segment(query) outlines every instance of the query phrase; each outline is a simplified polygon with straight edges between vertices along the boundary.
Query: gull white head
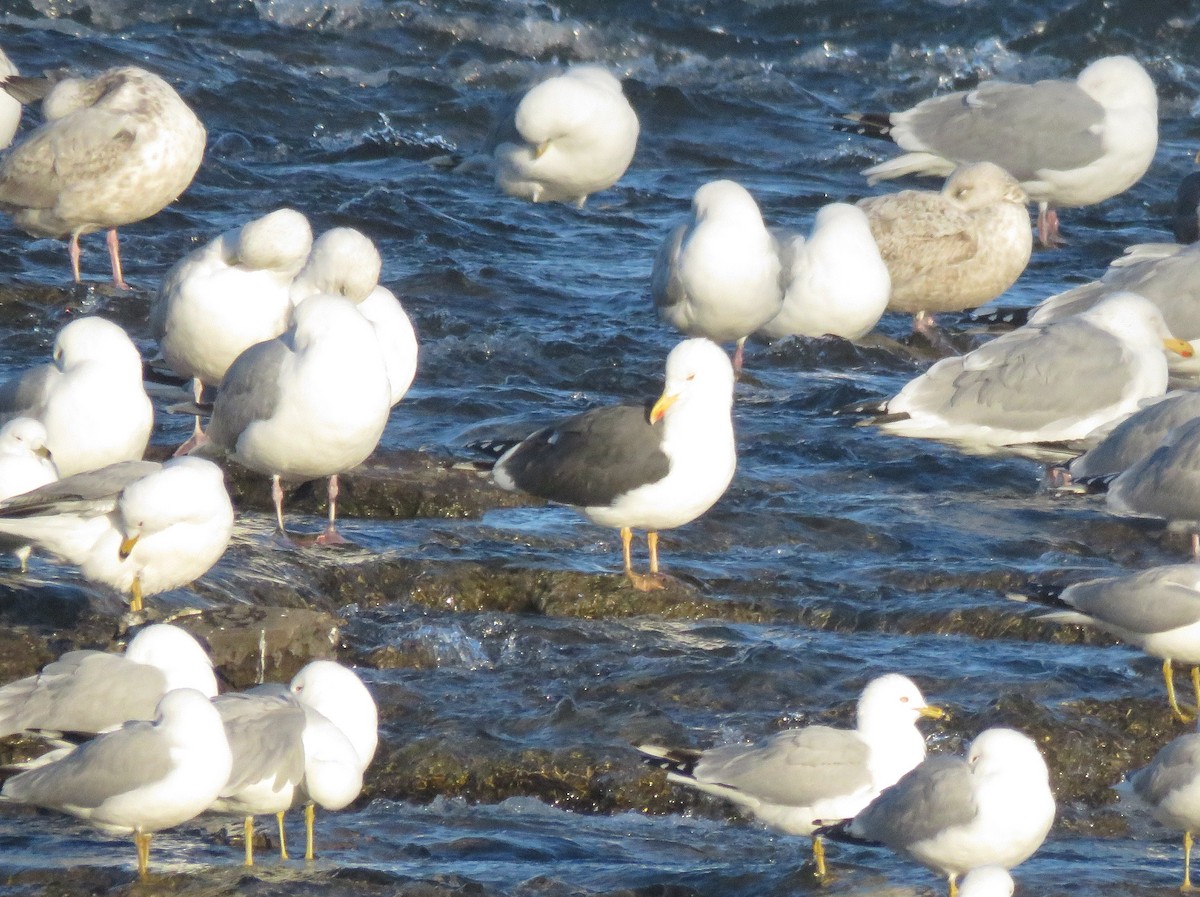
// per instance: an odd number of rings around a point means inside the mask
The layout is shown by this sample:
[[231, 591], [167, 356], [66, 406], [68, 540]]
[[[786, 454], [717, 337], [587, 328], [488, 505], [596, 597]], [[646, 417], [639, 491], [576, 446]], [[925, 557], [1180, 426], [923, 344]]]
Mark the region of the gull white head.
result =
[[894, 673], [877, 677], [869, 682], [862, 692], [857, 705], [858, 730], [863, 731], [878, 728], [892, 732], [901, 726], [910, 726], [923, 717], [939, 719], [944, 715], [944, 711], [927, 703], [919, 689], [908, 677]]
[[233, 512], [221, 469], [215, 464], [203, 458], [185, 456], [168, 461], [161, 469], [131, 484], [122, 491], [117, 510], [126, 542], [131, 543], [163, 531], [180, 523], [219, 524], [232, 530]]
[[514, 123], [522, 138], [530, 144], [541, 146], [547, 142], [570, 136], [572, 132], [591, 126], [595, 110], [586, 100], [588, 93], [580, 88], [594, 88], [616, 96], [622, 96], [621, 82], [611, 73], [601, 66], [573, 66], [560, 76], [550, 78], [534, 86], [523, 96], [515, 112]]
[[1080, 72], [1076, 80], [1078, 86], [1108, 110], [1142, 108], [1157, 112], [1157, 97], [1155, 85], [1141, 64], [1130, 56], [1119, 55], [1102, 58], [1091, 63]]
[[169, 624], [152, 624], [141, 629], [128, 644], [124, 655], [127, 660], [154, 667], [162, 671], [167, 680], [166, 691], [184, 688], [194, 689], [211, 698], [217, 694], [217, 684], [213, 671], [212, 661], [198, 641], [183, 629]]
[[12, 419], [0, 428], [0, 455], [40, 457], [50, 463], [51, 456], [47, 446], [47, 432], [43, 424], [36, 419], [25, 417], [18, 417]]
[[292, 286], [292, 300], [299, 305], [312, 294], [323, 293], [345, 297], [355, 304], [368, 297], [377, 284], [382, 270], [382, 260], [378, 250], [370, 239], [354, 228], [338, 227], [325, 232], [314, 242], [307, 263]]
[[1165, 348], [1184, 357], [1190, 357], [1193, 353], [1190, 343], [1172, 336], [1160, 310], [1153, 302], [1138, 294], [1126, 290], [1109, 295], [1078, 316], [1113, 334], [1123, 341], [1134, 340], [1146, 343], [1161, 342]]
[[141, 357], [137, 349], [125, 331], [117, 324], [96, 316], [88, 316], [71, 322], [62, 328], [55, 338], [52, 357], [55, 365], [64, 371], [83, 363], [91, 361], [98, 361], [115, 368], [125, 368], [136, 372], [140, 381], [142, 369]]
[[282, 208], [247, 223], [238, 231], [236, 252], [238, 262], [249, 268], [259, 270], [274, 270], [294, 278], [303, 267], [311, 249], [313, 241], [311, 226], [304, 214], [289, 208]]
[[377, 746], [378, 732], [378, 714], [376, 704], [360, 678], [350, 669], [332, 661], [317, 660], [310, 663], [298, 672], [288, 686], [300, 702], [315, 710], [334, 724], [352, 744], [360, 760], [360, 769], [364, 771], [373, 758]]
[[734, 382], [732, 364], [724, 351], [709, 339], [693, 338], [679, 343], [669, 354], [666, 361], [665, 380], [662, 394], [651, 411], [651, 421], [655, 422], [669, 415], [673, 417], [698, 412], [705, 414], [722, 411], [727, 415], [732, 405]]
[[975, 777], [1018, 777], [1023, 781], [1048, 787], [1049, 773], [1043, 757], [1032, 739], [1016, 730], [1001, 727], [985, 730], [972, 741], [967, 756], [967, 761]]
[[692, 202], [693, 213], [698, 223], [710, 216], [719, 216], [727, 226], [743, 226], [754, 227], [760, 230], [764, 229], [761, 212], [757, 203], [748, 190], [732, 180], [717, 180], [706, 183], [695, 191]]

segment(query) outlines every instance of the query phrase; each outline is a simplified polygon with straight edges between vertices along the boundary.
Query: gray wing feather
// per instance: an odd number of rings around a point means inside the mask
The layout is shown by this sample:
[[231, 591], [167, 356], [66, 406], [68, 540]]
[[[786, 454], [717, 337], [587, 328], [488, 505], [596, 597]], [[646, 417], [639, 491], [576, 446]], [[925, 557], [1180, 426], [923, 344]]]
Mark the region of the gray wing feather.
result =
[[1118, 511], [1157, 517], [1168, 520], [1190, 521], [1200, 517], [1200, 439], [1200, 419], [1183, 425], [1170, 432], [1169, 441], [1119, 475], [1110, 485], [1107, 498], [1109, 506]]
[[1200, 773], [1200, 735], [1192, 734], [1178, 737], [1161, 749], [1148, 766], [1131, 776], [1129, 782], [1134, 793], [1149, 804], [1158, 805], [1175, 791], [1192, 785]]
[[686, 301], [687, 295], [678, 273], [679, 268], [677, 263], [681, 252], [683, 240], [688, 231], [688, 225], [684, 223], [676, 226], [660, 246], [655, 258], [651, 278], [651, 296], [657, 308], [668, 308]]
[[0, 517], [26, 517], [42, 515], [71, 513], [83, 516], [93, 516], [107, 513], [113, 509], [121, 492], [132, 483], [161, 469], [161, 463], [148, 461], [125, 461], [113, 464], [98, 470], [77, 474], [0, 502]]
[[25, 414], [37, 414], [41, 412], [50, 381], [60, 374], [59, 369], [49, 363], [34, 367], [0, 385], [0, 414], [7, 418]]
[[854, 836], [882, 843], [894, 849], [900, 849], [935, 836], [949, 828], [970, 822], [977, 814], [977, 805], [972, 791], [969, 766], [962, 758], [942, 755], [928, 758], [890, 787], [886, 789], [853, 820], [848, 831]]
[[1100, 476], [1121, 472], [1151, 453], [1162, 443], [1170, 431], [1194, 419], [1200, 418], [1200, 393], [1187, 392], [1169, 396], [1142, 409], [1119, 424], [1097, 445], [1067, 465], [1074, 478]]
[[1194, 564], [1155, 568], [1127, 577], [1078, 583], [1065, 589], [1060, 599], [1100, 622], [1130, 633], [1147, 635], [1164, 632], [1200, 622], [1200, 593], [1197, 589], [1200, 572]]
[[301, 739], [305, 722], [303, 709], [287, 689], [283, 688], [222, 695], [213, 701], [223, 721], [233, 757], [233, 765], [229, 781], [222, 793], [222, 797], [231, 796], [244, 787], [274, 776], [278, 788], [285, 783], [298, 784], [304, 777], [304, 753]]
[[234, 452], [241, 434], [255, 421], [268, 419], [274, 414], [280, 399], [279, 371], [292, 351], [283, 337], [256, 344], [243, 352], [228, 369], [215, 401], [208, 434], [212, 442], [224, 452]]

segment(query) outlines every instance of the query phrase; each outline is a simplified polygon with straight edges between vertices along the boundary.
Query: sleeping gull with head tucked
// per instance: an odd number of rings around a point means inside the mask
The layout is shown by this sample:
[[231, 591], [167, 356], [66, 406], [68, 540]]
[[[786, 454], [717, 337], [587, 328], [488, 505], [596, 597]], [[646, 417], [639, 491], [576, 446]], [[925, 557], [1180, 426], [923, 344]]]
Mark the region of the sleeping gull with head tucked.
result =
[[1168, 374], [1164, 348], [1190, 356], [1192, 346], [1171, 336], [1156, 306], [1133, 293], [1117, 293], [1080, 315], [1046, 325], [1028, 325], [1003, 335], [962, 356], [944, 359], [908, 384], [885, 404], [886, 414], [875, 421], [883, 430], [899, 435], [942, 440], [975, 451], [986, 452], [1038, 443], [1081, 440], [1097, 429], [1137, 411], [1143, 399], [1166, 393]]
[[123, 654], [92, 650], [77, 650], [66, 653], [34, 675], [0, 686], [0, 736], [33, 730], [95, 734], [132, 719], [153, 720], [157, 703], [167, 692], [177, 688], [193, 688], [212, 698], [218, 692], [211, 659], [195, 638], [181, 628], [170, 624], [153, 624], [140, 629], [129, 642]]
[[899, 674], [889, 674], [875, 678], [865, 687], [858, 701], [856, 729], [848, 730], [816, 725], [777, 733], [757, 744], [720, 746], [703, 751], [669, 748], [651, 744], [637, 746], [645, 762], [667, 771], [669, 781], [680, 782], [731, 801], [774, 828], [791, 834], [813, 835], [813, 855], [818, 877], [826, 874], [824, 851], [820, 837], [814, 834], [817, 819], [851, 817], [926, 757], [925, 740], [914, 724], [922, 717], [941, 718], [943, 711], [927, 704], [914, 682]]
[[734, 363], [735, 373], [741, 369], [745, 339], [776, 316], [782, 307], [783, 293], [782, 271], [777, 241], [764, 224], [757, 203], [747, 190], [730, 179], [706, 182], [694, 194], [690, 216], [673, 228], [661, 245], [653, 264], [650, 291], [660, 317], [688, 336], [706, 337], [716, 342], [737, 341]]
[[152, 833], [184, 823], [203, 812], [227, 781], [233, 760], [221, 721], [208, 696], [192, 688], [178, 688], [162, 696], [153, 721], [132, 721], [50, 761], [6, 780], [1, 793], [6, 799], [77, 816], [110, 834], [132, 834], [137, 848], [139, 878], [146, 879]]
[[493, 151], [496, 183], [509, 195], [537, 202], [567, 202], [582, 207], [588, 195], [612, 186], [623, 175], [633, 158], [639, 133], [638, 117], [623, 93], [621, 83], [610, 71], [596, 65], [575, 65], [562, 74], [547, 79], [530, 89], [500, 124]]
[[1056, 207], [1089, 206], [1125, 191], [1143, 176], [1153, 159], [1158, 142], [1158, 102], [1154, 84], [1142, 66], [1130, 56], [1109, 56], [1091, 63], [1073, 80], [1043, 80], [1030, 85], [987, 80], [973, 89], [928, 99], [903, 112], [845, 115], [856, 124], [841, 128], [892, 141], [906, 153], [865, 170], [872, 182], [913, 174], [945, 176], [961, 162], [992, 161], [1013, 175], [1039, 208], [1038, 231], [1043, 245], [1059, 243]]
[[[15, 417], [0, 427], [0, 501], [32, 490], [58, 479], [58, 472], [47, 446], [47, 433], [40, 421], [26, 417]], [[13, 550], [24, 573], [32, 550], [30, 545], [22, 545]]]
[[955, 167], [940, 191], [908, 190], [861, 200], [857, 205], [866, 213], [873, 236], [891, 277], [891, 289], [887, 309], [912, 314], [918, 330], [932, 325], [929, 314], [975, 308], [1002, 294], [1016, 281], [1030, 260], [1033, 245], [1024, 192], [1013, 177], [994, 163], [981, 162]]
[[54, 83], [8, 78], [4, 88], [12, 93], [18, 80], [31, 98], [41, 95], [45, 121], [0, 158], [0, 210], [12, 217], [16, 225], [34, 236], [69, 237], [69, 253], [75, 282], [80, 282], [79, 236], [107, 228], [113, 282], [125, 289], [116, 228], [152, 217], [176, 199], [190, 185], [203, 156], [207, 134], [202, 124], [171, 86], [159, 76], [133, 65], [109, 69], [92, 78], [66, 77]]
[[94, 471], [75, 475], [0, 502], [0, 532], [31, 544], [79, 568], [85, 578], [130, 596], [132, 612], [141, 611], [143, 597], [187, 585], [209, 570], [224, 553], [233, 531], [233, 511], [221, 469], [207, 459], [184, 457], [163, 464], [145, 461], [123, 462]]
[[1182, 564], [1155, 567], [1129, 575], [1091, 579], [1065, 587], [1039, 585], [1024, 593], [1007, 595], [1012, 600], [1033, 602], [1053, 609], [1052, 613], [1040, 615], [1040, 619], [1069, 624], [1094, 626], [1163, 660], [1162, 670], [1172, 714], [1181, 721], [1193, 719], [1178, 704], [1174, 690], [1172, 662], [1178, 661], [1191, 665], [1191, 674], [1196, 700], [1200, 703], [1200, 564]]
[[809, 237], [778, 229], [774, 233], [779, 243], [784, 293], [780, 312], [757, 331], [768, 339], [789, 336], [819, 337], [831, 335], [853, 340], [862, 337], [875, 326], [887, 307], [891, 283], [889, 273], [871, 231], [865, 214], [853, 205], [832, 202], [817, 211]]
[[[729, 359], [717, 345], [703, 338], [680, 342], [668, 355], [662, 396], [652, 405], [616, 405], [589, 410], [536, 432], [517, 443], [492, 442], [481, 446], [500, 456], [493, 466], [494, 481], [502, 487], [573, 506], [595, 523], [620, 529], [626, 576], [638, 591], [662, 588], [657, 555], [658, 531], [684, 525], [707, 511], [726, 491], [736, 467], [736, 449], [731, 417], [734, 377]], [[631, 563], [632, 529], [646, 529], [650, 560], [650, 575], [634, 573]]]
[[883, 844], [948, 877], [950, 897], [956, 897], [958, 877], [980, 866], [998, 866], [1009, 870], [1027, 859], [1041, 846], [1052, 825], [1056, 809], [1046, 764], [1033, 740], [1010, 728], [991, 728], [979, 734], [972, 742], [965, 758], [945, 755], [932, 755], [893, 784], [853, 818], [817, 831], [845, 840]]

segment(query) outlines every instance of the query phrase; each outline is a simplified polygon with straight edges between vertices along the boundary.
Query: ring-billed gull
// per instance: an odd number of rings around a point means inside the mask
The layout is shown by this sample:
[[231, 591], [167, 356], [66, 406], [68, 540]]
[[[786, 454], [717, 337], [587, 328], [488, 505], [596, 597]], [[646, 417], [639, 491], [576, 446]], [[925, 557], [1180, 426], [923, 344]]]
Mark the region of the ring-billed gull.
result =
[[1158, 400], [1154, 400], [1117, 424], [1097, 443], [1081, 455], [1066, 464], [1065, 469], [1073, 481], [1107, 477], [1119, 474], [1155, 451], [1165, 440], [1170, 431], [1200, 416], [1200, 392], [1178, 391], [1167, 394]]
[[930, 98], [903, 112], [845, 115], [856, 124], [849, 129], [895, 142], [906, 154], [864, 170], [872, 182], [911, 174], [946, 176], [960, 162], [992, 161], [1012, 174], [1039, 208], [1038, 232], [1044, 246], [1059, 242], [1056, 208], [1092, 205], [1126, 190], [1143, 176], [1154, 157], [1158, 136], [1157, 97], [1154, 84], [1142, 66], [1130, 56], [1110, 56], [1092, 62], [1073, 80], [1043, 80], [1030, 85], [987, 80], [971, 90]]
[[[27, 492], [58, 479], [58, 472], [47, 446], [47, 433], [40, 421], [26, 417], [15, 417], [0, 427], [0, 501]], [[20, 562], [23, 573], [26, 569], [31, 547], [25, 544], [14, 551]]]
[[384, 430], [390, 410], [390, 390], [385, 364], [371, 325], [348, 299], [327, 295], [309, 297], [294, 310], [292, 327], [283, 335], [245, 350], [229, 368], [214, 404], [207, 438], [215, 449], [248, 468], [271, 476], [278, 532], [284, 539], [282, 478], [329, 478], [329, 513], [326, 531], [316, 538], [321, 542], [340, 541], [336, 528], [337, 475], [363, 462], [374, 450]]
[[536, 85], [526, 93], [514, 109], [511, 120], [502, 121], [493, 152], [496, 168], [496, 183], [506, 194], [538, 202], [567, 202], [582, 207], [588, 195], [610, 187], [624, 174], [634, 156], [639, 132], [638, 117], [622, 91], [621, 82], [606, 69], [593, 65], [577, 65]]
[[782, 271], [777, 241], [764, 224], [757, 203], [745, 188], [731, 180], [717, 180], [702, 185], [694, 194], [690, 216], [674, 227], [661, 245], [654, 262], [650, 288], [659, 316], [689, 336], [706, 337], [717, 342], [737, 341], [734, 369], [740, 372], [745, 339], [780, 313], [783, 297]]
[[8, 80], [19, 75], [18, 70], [4, 51], [0, 49], [0, 149], [6, 148], [11, 144], [19, 125], [22, 112], [22, 105], [18, 98], [11, 95], [4, 89]]
[[906, 436], [953, 442], [975, 452], [1037, 443], [1082, 440], [1098, 428], [1135, 412], [1143, 399], [1166, 393], [1168, 374], [1164, 348], [1190, 356], [1192, 346], [1169, 335], [1159, 310], [1146, 299], [1131, 293], [1117, 293], [1082, 314], [1045, 325], [1028, 325], [1003, 335], [962, 356], [944, 359], [907, 384], [886, 406], [886, 415], [876, 420], [882, 430]]
[[251, 345], [277, 337], [288, 328], [292, 306], [290, 295], [291, 283], [304, 265], [312, 245], [312, 230], [304, 214], [284, 207], [227, 232], [181, 259], [167, 272], [152, 305], [150, 319], [151, 331], [168, 366], [180, 376], [192, 379], [197, 403], [204, 385], [219, 387], [232, 361]]
[[141, 611], [143, 597], [189, 584], [209, 570], [223, 554], [233, 532], [233, 511], [220, 467], [202, 458], [183, 457], [166, 462], [122, 462], [99, 470], [68, 477], [0, 503], [0, 532], [27, 541], [77, 567], [85, 578], [129, 595], [131, 611]]
[[1130, 773], [1115, 789], [1121, 797], [1147, 809], [1157, 821], [1171, 828], [1183, 831], [1184, 871], [1180, 891], [1189, 892], [1196, 890], [1191, 881], [1190, 864], [1195, 832], [1200, 831], [1200, 734], [1192, 733], [1177, 737], [1160, 749], [1148, 765], [1140, 770]]
[[875, 326], [886, 309], [891, 287], [888, 269], [881, 256], [865, 215], [860, 209], [846, 203], [831, 203], [818, 210], [807, 240], [803, 235], [776, 230], [775, 235], [779, 243], [784, 291], [782, 305], [778, 314], [759, 329], [761, 335], [772, 339], [792, 335], [811, 337], [831, 335], [853, 340], [863, 336]]
[[46, 443], [60, 475], [65, 477], [124, 461], [143, 458], [154, 422], [153, 407], [143, 386], [141, 354], [121, 326], [94, 315], [72, 320], [55, 335], [51, 363], [38, 365], [0, 386], [0, 413], [32, 417], [41, 422], [47, 431]]
[[1015, 884], [1008, 870], [998, 866], [982, 866], [971, 870], [962, 877], [958, 890], [958, 897], [1013, 897]]
[[926, 318], [932, 313], [976, 308], [1001, 294], [1018, 279], [1031, 257], [1032, 239], [1024, 190], [1010, 174], [989, 161], [955, 167], [940, 191], [909, 190], [863, 199], [857, 205], [866, 212], [872, 234], [892, 279], [888, 310], [914, 314], [917, 328], [933, 323]]
[[[704, 338], [681, 342], [668, 354], [663, 392], [654, 405], [619, 405], [592, 409], [536, 432], [518, 443], [489, 443], [481, 446], [501, 454], [493, 469], [494, 481], [505, 489], [522, 491], [548, 500], [571, 505], [595, 523], [621, 530], [625, 573], [636, 590], [661, 588], [657, 555], [658, 531], [684, 525], [707, 511], [727, 489], [736, 467], [736, 449], [731, 417], [734, 378], [729, 359], [719, 347]], [[646, 529], [650, 558], [650, 575], [634, 573], [631, 563], [632, 529]]]
[[362, 233], [352, 228], [342, 227], [327, 230], [314, 242], [308, 261], [291, 286], [291, 300], [297, 306], [310, 296], [322, 293], [343, 296], [356, 304], [358, 310], [372, 325], [386, 366], [393, 407], [405, 396], [415, 377], [418, 359], [418, 344], [414, 328], [398, 299], [390, 290], [378, 283], [383, 261], [374, 243]]
[[922, 717], [941, 718], [943, 711], [926, 703], [918, 687], [905, 676], [890, 674], [874, 678], [864, 689], [857, 704], [857, 725], [854, 731], [816, 725], [777, 733], [754, 745], [727, 745], [699, 751], [646, 744], [636, 748], [650, 765], [667, 770], [669, 781], [683, 783], [731, 801], [772, 827], [791, 834], [813, 835], [813, 855], [818, 877], [826, 874], [824, 852], [820, 837], [814, 834], [817, 819], [852, 817], [889, 786], [924, 759], [927, 745], [914, 724]]
[[911, 858], [948, 878], [951, 897], [957, 895], [957, 877], [985, 864], [1011, 869], [1029, 857], [1041, 846], [1053, 822], [1056, 811], [1046, 764], [1032, 739], [1010, 728], [991, 728], [977, 735], [964, 758], [945, 755], [932, 755], [884, 791], [858, 815], [826, 830], [833, 836], [884, 845]]
[[53, 83], [41, 104], [45, 121], [0, 158], [0, 210], [12, 217], [14, 224], [34, 236], [69, 237], [69, 253], [75, 282], [81, 282], [79, 236], [107, 228], [113, 280], [118, 287], [127, 288], [122, 272], [116, 228], [149, 218], [174, 201], [190, 185], [203, 157], [206, 135], [203, 125], [171, 86], [159, 76], [136, 66], [112, 68], [90, 78], [68, 77]]
[[159, 703], [154, 721], [130, 721], [120, 728], [101, 735], [57, 759], [7, 779], [1, 793], [7, 799], [77, 816], [106, 832], [116, 834], [132, 834], [137, 848], [139, 878], [147, 878], [150, 842], [153, 833], [188, 821], [207, 809], [229, 777], [232, 759], [220, 716], [206, 695], [188, 687], [168, 692]]
[[1020, 601], [1030, 601], [1055, 609], [1052, 613], [1041, 615], [1041, 619], [1064, 623], [1095, 626], [1163, 661], [1162, 669], [1171, 711], [1178, 720], [1187, 721], [1192, 718], [1177, 703], [1173, 681], [1172, 660], [1189, 664], [1196, 700], [1200, 704], [1200, 564], [1181, 564], [1155, 567], [1129, 575], [1091, 579], [1062, 588], [1051, 586], [1038, 586], [1025, 593], [1009, 593], [1008, 598]]
[[80, 733], [100, 733], [129, 720], [153, 719], [158, 702], [167, 692], [179, 688], [193, 688], [212, 698], [218, 691], [210, 657], [192, 635], [172, 624], [153, 624], [140, 629], [129, 642], [123, 654], [80, 649], [64, 654], [35, 675], [0, 686], [0, 737], [31, 730]]

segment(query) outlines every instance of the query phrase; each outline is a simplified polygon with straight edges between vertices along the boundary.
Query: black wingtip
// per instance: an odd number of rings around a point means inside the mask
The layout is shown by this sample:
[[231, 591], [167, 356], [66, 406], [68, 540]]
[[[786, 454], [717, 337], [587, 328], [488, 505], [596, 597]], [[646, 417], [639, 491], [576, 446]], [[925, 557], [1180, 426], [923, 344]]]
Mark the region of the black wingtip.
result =
[[839, 842], [866, 845], [874, 845], [880, 843], [872, 840], [862, 838], [850, 833], [849, 828], [853, 819], [829, 820], [818, 819], [813, 821], [815, 828], [813, 835]]
[[832, 413], [836, 416], [849, 415], [864, 415], [876, 417], [887, 415], [887, 399], [870, 399], [844, 405], [834, 409]]
[[1026, 307], [1002, 307], [989, 312], [979, 313], [972, 313], [967, 317], [970, 322], [979, 324], [996, 325], [1018, 327], [1027, 325], [1033, 309]]
[[1119, 472], [1107, 474], [1078, 478], [1072, 482], [1086, 487], [1087, 491], [1094, 494], [1106, 493], [1114, 480], [1119, 476]]
[[1049, 608], [1074, 610], [1074, 608], [1060, 598], [1066, 587], [1055, 583], [1039, 582], [1030, 582], [1019, 592], [1007, 593], [1006, 597], [1014, 601], [1037, 604]]
[[684, 748], [674, 748], [666, 749], [642, 747], [637, 747], [641, 762], [651, 767], [686, 777], [693, 777], [695, 768], [702, 755], [700, 751]]
[[835, 131], [847, 133], [852, 133], [876, 139], [891, 140], [892, 125], [889, 113], [839, 113], [832, 126]]

